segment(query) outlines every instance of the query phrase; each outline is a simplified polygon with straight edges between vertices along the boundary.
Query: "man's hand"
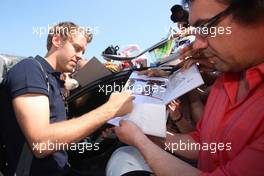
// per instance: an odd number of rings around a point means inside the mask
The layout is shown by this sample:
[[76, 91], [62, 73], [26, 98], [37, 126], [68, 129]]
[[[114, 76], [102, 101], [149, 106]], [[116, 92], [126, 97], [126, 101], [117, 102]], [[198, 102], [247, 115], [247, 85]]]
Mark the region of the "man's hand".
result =
[[200, 69], [201, 71], [201, 69], [205, 71], [216, 71], [215, 65], [214, 65], [215, 63], [211, 60], [209, 58], [214, 56], [207, 55], [209, 54], [205, 52], [207, 51], [203, 51], [199, 49], [194, 49], [194, 44], [192, 44], [186, 47], [182, 48], [181, 47], [179, 59], [183, 61], [181, 65], [182, 65], [182, 70], [185, 70], [189, 68], [194, 64], [198, 64]]
[[170, 117], [172, 120], [173, 121], [177, 121], [181, 119], [182, 118], [182, 114], [181, 110], [182, 111], [180, 103], [181, 103], [178, 99], [177, 100], [173, 100], [169, 103], [168, 108]]
[[121, 120], [119, 125], [120, 126], [115, 128], [115, 132], [118, 138], [123, 142], [129, 145], [137, 147], [137, 144], [141, 141], [145, 141], [141, 139], [147, 138], [146, 137], [142, 131], [137, 125], [132, 122], [128, 120]]
[[113, 117], [123, 116], [131, 112], [133, 108], [133, 104], [134, 96], [132, 96], [132, 92], [130, 91], [123, 91], [125, 92], [120, 92], [122, 93], [116, 92], [112, 93], [107, 103], [105, 104], [107, 109], [115, 111], [114, 112]]

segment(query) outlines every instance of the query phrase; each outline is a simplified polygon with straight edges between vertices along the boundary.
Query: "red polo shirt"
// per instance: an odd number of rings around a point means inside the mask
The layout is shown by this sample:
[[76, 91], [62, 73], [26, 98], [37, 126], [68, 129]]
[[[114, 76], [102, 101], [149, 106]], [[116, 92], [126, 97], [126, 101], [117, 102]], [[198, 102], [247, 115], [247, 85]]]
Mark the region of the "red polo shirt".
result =
[[[203, 117], [199, 122], [197, 126], [197, 130], [190, 135], [200, 144], [210, 144], [215, 143], [222, 146], [221, 149], [215, 152], [204, 149], [199, 152], [198, 168], [204, 172], [200, 175], [221, 176], [264, 176], [264, 80], [264, 63], [252, 68], [251, 68], [246, 71], [246, 78], [248, 82], [249, 88], [247, 93], [237, 101], [236, 100], [240, 78], [240, 73], [226, 73], [217, 80], [212, 89], [209, 97], [207, 103]], [[223, 151], [223, 145], [224, 144], [225, 148]]]

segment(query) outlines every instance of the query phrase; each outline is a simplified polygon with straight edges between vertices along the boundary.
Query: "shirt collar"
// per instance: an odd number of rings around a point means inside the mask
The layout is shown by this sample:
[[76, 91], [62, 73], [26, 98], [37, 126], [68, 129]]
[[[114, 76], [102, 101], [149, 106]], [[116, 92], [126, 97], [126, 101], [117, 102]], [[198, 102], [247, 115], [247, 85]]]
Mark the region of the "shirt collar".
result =
[[52, 67], [47, 61], [47, 60], [42, 57], [38, 55], [34, 58], [36, 59], [40, 62], [43, 67], [45, 67], [45, 69], [48, 74], [51, 74], [54, 75], [59, 81], [60, 79], [61, 72], [55, 71]]
[[47, 62], [47, 60], [42, 57], [38, 55], [35, 57], [43, 66], [44, 66], [48, 74], [49, 73], [61, 73], [59, 72], [54, 70], [51, 65]]
[[258, 65], [247, 70], [246, 73], [246, 79], [249, 84], [250, 91], [251, 90], [253, 89], [257, 86], [262, 82], [263, 82], [264, 78], [264, 63], [262, 63]]
[[[242, 73], [240, 72], [236, 72], [238, 73], [225, 73], [224, 76], [224, 86], [225, 88], [229, 98], [232, 104], [235, 104], [236, 102], [236, 98]], [[264, 63], [262, 63], [258, 65], [250, 68], [246, 70], [246, 80], [249, 86], [249, 88], [248, 93], [255, 89], [258, 85], [262, 83], [264, 79]]]

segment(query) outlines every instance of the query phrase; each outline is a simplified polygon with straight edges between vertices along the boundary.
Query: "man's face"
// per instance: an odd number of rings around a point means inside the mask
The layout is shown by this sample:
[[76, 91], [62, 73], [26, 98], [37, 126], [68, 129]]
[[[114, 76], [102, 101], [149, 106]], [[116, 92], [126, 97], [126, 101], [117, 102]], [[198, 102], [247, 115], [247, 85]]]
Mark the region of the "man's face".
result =
[[[258, 64], [263, 62], [263, 55], [264, 57], [263, 49], [264, 51], [263, 44], [259, 43], [260, 39], [259, 32], [262, 31], [263, 33], [263, 28], [256, 28], [256, 26], [244, 26], [234, 21], [232, 17], [232, 13], [228, 14], [220, 19], [218, 23], [214, 26], [217, 30], [221, 28], [225, 30], [224, 34], [217, 32], [215, 37], [210, 37], [210, 35], [204, 38], [200, 35], [196, 35], [196, 40], [193, 46], [194, 49], [202, 50], [202, 53], [206, 56], [204, 60], [207, 64], [216, 69], [223, 72], [236, 71], [240, 71]], [[205, 0], [194, 0], [190, 7], [190, 24], [193, 26], [207, 21], [211, 18], [228, 8], [228, 5], [220, 3], [215, 0], [211, 1]]]
[[78, 60], [80, 60], [81, 59], [83, 54], [84, 54], [87, 43], [86, 38], [81, 33], [73, 36], [71, 40], [63, 41], [60, 48], [59, 46], [57, 58], [57, 67], [60, 72], [73, 72], [76, 67]]

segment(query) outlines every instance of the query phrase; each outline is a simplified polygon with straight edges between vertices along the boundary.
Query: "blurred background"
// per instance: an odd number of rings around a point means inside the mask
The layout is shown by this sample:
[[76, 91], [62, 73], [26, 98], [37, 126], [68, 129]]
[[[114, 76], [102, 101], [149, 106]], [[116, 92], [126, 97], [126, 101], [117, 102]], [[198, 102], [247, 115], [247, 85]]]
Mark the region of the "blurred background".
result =
[[96, 56], [99, 60], [103, 61], [101, 55], [102, 51], [110, 45], [119, 46], [121, 50], [132, 44], [136, 44], [143, 50], [167, 36], [170, 26], [174, 25], [170, 18], [171, 13], [170, 9], [173, 5], [181, 3], [181, 0], [118, 0], [99, 0], [95, 1], [87, 0], [77, 0], [73, 1], [67, 0], [47, 0], [43, 1], [27, 0], [20, 1], [10, 0], [0, 0], [0, 19], [1, 23], [0, 34], [0, 53], [27, 57], [28, 56], [34, 56], [38, 54], [42, 56], [46, 55], [46, 40], [49, 27], [61, 21], [72, 21], [86, 28], [88, 28], [94, 33], [94, 37], [92, 43], [88, 45], [87, 50], [84, 57], [89, 60], [92, 56]]

